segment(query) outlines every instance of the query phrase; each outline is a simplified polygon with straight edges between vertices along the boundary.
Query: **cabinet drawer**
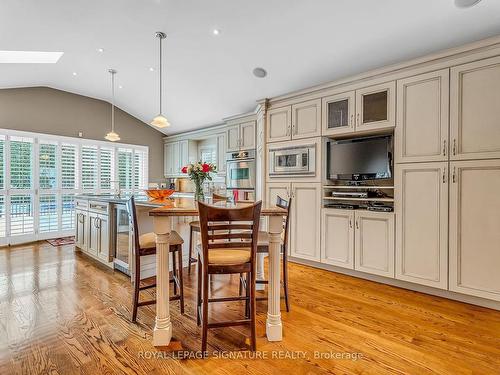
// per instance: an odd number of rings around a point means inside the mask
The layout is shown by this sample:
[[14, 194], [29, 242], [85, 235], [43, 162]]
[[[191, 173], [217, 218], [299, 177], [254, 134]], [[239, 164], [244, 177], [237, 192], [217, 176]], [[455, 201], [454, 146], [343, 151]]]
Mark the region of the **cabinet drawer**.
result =
[[89, 201], [89, 211], [90, 211], [107, 215], [109, 214], [109, 205], [108, 203], [100, 202]]
[[75, 200], [75, 207], [76, 209], [87, 210], [88, 208], [88, 203], [90, 203], [86, 200], [77, 200], [79, 199]]

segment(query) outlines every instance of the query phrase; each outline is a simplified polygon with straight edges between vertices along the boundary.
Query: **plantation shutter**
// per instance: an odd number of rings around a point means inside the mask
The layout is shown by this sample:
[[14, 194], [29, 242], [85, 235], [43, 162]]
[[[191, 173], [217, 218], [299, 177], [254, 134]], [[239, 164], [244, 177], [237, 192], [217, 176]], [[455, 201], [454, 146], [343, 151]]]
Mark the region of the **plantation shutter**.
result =
[[86, 146], [86, 145], [81, 147], [81, 158], [82, 168], [81, 185], [83, 190], [90, 190], [97, 189], [98, 183], [98, 176], [97, 159], [98, 161], [97, 146]]
[[115, 186], [110, 182], [114, 180], [114, 150], [109, 148], [100, 148], [100, 190], [110, 190]]
[[118, 148], [118, 178], [121, 188], [125, 190], [131, 190], [133, 186], [133, 149]]

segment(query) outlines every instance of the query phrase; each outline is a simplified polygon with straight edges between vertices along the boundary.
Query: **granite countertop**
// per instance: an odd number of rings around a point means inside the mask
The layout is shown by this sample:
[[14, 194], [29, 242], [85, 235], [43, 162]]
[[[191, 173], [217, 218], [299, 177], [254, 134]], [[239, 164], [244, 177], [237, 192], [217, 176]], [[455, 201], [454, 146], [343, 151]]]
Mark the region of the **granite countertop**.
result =
[[[132, 195], [130, 194], [117, 195], [113, 194], [79, 194], [74, 198], [78, 199], [89, 200], [100, 202], [103, 202], [115, 204], [125, 204]], [[160, 203], [152, 202], [148, 196], [144, 194], [134, 194], [135, 201], [137, 205], [147, 206], [151, 206], [156, 207], [161, 205]], [[192, 198], [195, 193], [178, 192], [173, 193], [170, 198]]]

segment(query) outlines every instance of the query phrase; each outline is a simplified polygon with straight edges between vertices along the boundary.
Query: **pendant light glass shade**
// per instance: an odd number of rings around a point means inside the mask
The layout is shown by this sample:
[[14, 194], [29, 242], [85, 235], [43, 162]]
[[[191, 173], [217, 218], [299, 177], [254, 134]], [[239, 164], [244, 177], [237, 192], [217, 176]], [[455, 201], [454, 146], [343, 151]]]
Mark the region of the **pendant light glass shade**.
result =
[[155, 35], [159, 40], [159, 114], [152, 120], [150, 124], [158, 128], [163, 128], [171, 126], [166, 117], [162, 113], [162, 41], [166, 38], [166, 34], [162, 32], [156, 32]]
[[112, 99], [111, 126], [111, 130], [110, 132], [106, 134], [105, 139], [112, 142], [118, 141], [121, 139], [120, 138], [119, 134], [115, 132], [115, 127], [114, 108], [115, 110], [114, 102], [115, 98], [114, 91], [115, 86], [114, 81], [114, 76], [117, 72], [117, 71], [113, 69], [109, 69], [108, 71], [111, 75], [112, 95]]

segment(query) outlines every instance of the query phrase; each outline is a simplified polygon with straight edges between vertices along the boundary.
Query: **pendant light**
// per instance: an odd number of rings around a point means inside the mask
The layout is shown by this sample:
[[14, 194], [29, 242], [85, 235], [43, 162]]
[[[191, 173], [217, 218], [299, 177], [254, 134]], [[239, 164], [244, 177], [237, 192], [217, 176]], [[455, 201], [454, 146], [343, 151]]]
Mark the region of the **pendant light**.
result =
[[115, 127], [114, 109], [115, 107], [114, 103], [115, 97], [115, 93], [114, 95], [115, 90], [114, 77], [117, 72], [117, 71], [113, 69], [109, 69], [108, 71], [111, 75], [112, 96], [112, 100], [111, 123], [111, 132], [107, 133], [105, 137], [106, 140], [114, 142], [120, 140], [120, 136], [116, 133], [114, 129]]
[[167, 119], [163, 116], [162, 111], [162, 41], [166, 38], [166, 34], [162, 32], [156, 32], [155, 35], [159, 40], [159, 114], [152, 120], [151, 125], [152, 125], [158, 128], [164, 128], [170, 126], [170, 124]]

